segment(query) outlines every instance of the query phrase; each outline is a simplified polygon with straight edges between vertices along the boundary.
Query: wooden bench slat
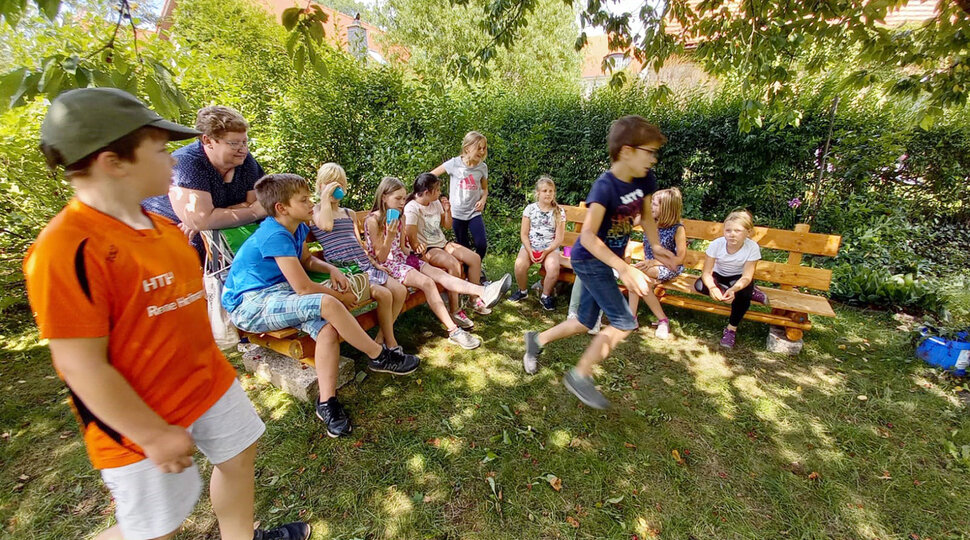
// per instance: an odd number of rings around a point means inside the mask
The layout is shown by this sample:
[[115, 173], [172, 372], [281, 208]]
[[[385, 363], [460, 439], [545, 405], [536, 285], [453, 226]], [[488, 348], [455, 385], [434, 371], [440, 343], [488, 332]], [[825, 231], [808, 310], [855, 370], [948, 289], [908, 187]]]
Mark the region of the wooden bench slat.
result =
[[[684, 296], [667, 295], [661, 300], [665, 304], [700, 311], [722, 315], [730, 315], [730, 306], [725, 304], [714, 304], [699, 298]], [[744, 319], [775, 325], [806, 330], [811, 330], [811, 323], [807, 322], [801, 323], [794, 321], [787, 317], [780, 315], [758, 311], [749, 310], [744, 316]]]
[[[791, 231], [764, 227], [755, 227], [751, 238], [757, 242], [762, 248], [777, 249], [791, 252], [827, 256], [836, 256], [841, 243], [841, 236], [836, 235]], [[683, 219], [688, 238], [708, 240], [712, 240], [723, 236], [723, 224], [696, 220]]]
[[[818, 296], [792, 291], [787, 291], [765, 287], [759, 287], [766, 295], [772, 308], [781, 309], [830, 317], [836, 317], [835, 313], [827, 299]], [[683, 274], [677, 278], [666, 283], [662, 286], [667, 290], [696, 295], [702, 298], [708, 298], [698, 294], [694, 288], [694, 283], [700, 277], [692, 275]]]

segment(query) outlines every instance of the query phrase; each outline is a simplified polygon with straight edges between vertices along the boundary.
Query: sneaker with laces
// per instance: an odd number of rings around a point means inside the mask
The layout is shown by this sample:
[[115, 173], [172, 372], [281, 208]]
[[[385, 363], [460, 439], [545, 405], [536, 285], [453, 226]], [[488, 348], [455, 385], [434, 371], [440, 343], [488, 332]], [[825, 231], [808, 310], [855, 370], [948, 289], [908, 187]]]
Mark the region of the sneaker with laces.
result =
[[476, 298], [473, 304], [472, 310], [477, 314], [482, 315], [487, 315], [493, 311], [486, 306], [484, 301], [480, 298]]
[[736, 341], [736, 331], [725, 327], [720, 343], [721, 346], [727, 348], [734, 348]]
[[473, 321], [468, 317], [464, 310], [460, 310], [452, 314], [452, 318], [459, 327], [466, 330], [472, 328], [474, 325]]
[[574, 368], [564, 375], [563, 382], [567, 389], [578, 398], [581, 402], [590, 407], [598, 409], [605, 409], [609, 407], [610, 403], [594, 385], [592, 377], [583, 376]]
[[662, 340], [666, 340], [670, 338], [669, 319], [666, 318], [659, 321], [655, 333], [655, 337]]
[[543, 309], [547, 311], [551, 311], [555, 310], [555, 301], [553, 297], [542, 294], [540, 297], [540, 303]]
[[352, 430], [352, 426], [348, 415], [346, 411], [334, 396], [323, 402], [318, 400], [316, 406], [316, 415], [325, 423], [327, 434], [330, 438], [335, 438], [349, 434]]
[[538, 370], [537, 360], [542, 351], [542, 347], [538, 343], [538, 332], [530, 331], [524, 332], [525, 352], [523, 358], [523, 367], [527, 374], [535, 374]]
[[467, 350], [475, 349], [481, 345], [481, 340], [459, 327], [450, 333], [448, 337], [449, 341]]
[[265, 529], [258, 529], [254, 531], [253, 540], [308, 540], [311, 533], [311, 527], [306, 522], [292, 522], [276, 528], [264, 530]]
[[491, 283], [485, 287], [485, 291], [482, 298], [487, 308], [491, 308], [496, 305], [511, 287], [512, 279], [511, 275], [507, 273], [500, 279]]
[[769, 301], [766, 295], [762, 290], [755, 286], [752, 293], [752, 301], [759, 303], [766, 306], [769, 306]]
[[520, 290], [514, 292], [509, 296], [509, 300], [514, 302], [518, 302], [528, 297], [528, 290]]
[[371, 371], [377, 372], [388, 373], [396, 375], [406, 375], [415, 371], [420, 364], [420, 360], [417, 356], [404, 353], [401, 347], [388, 348], [384, 346], [380, 355], [377, 358], [369, 360], [368, 367]]

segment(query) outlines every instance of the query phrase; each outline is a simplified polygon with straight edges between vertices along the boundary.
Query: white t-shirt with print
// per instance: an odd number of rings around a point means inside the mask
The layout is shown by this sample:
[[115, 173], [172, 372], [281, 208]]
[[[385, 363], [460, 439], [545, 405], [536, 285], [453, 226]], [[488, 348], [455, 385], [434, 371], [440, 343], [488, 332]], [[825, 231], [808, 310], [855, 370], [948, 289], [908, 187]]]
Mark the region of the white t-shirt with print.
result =
[[713, 271], [723, 276], [733, 276], [742, 274], [744, 266], [746, 262], [760, 260], [761, 256], [760, 246], [754, 241], [749, 238], [745, 238], [744, 243], [737, 252], [730, 254], [727, 252], [726, 241], [725, 237], [719, 237], [711, 242], [706, 251], [706, 255], [715, 259]]
[[[554, 208], [547, 211], [542, 211], [539, 207], [538, 203], [531, 203], [524, 208], [523, 217], [530, 219], [530, 229], [528, 235], [530, 244], [534, 250], [544, 250], [550, 246], [555, 238], [556, 227], [558, 222], [554, 216]], [[565, 211], [559, 207], [560, 221], [565, 221]]]
[[444, 167], [450, 178], [449, 197], [452, 217], [464, 220], [470, 219], [482, 213], [473, 209], [482, 196], [482, 181], [488, 178], [488, 167], [483, 161], [473, 167], [467, 166], [462, 157], [458, 156], [451, 159], [444, 163]]
[[440, 226], [442, 216], [444, 211], [440, 201], [436, 200], [427, 205], [422, 205], [415, 200], [411, 200], [404, 206], [405, 225], [416, 225], [419, 240], [425, 244], [427, 248], [436, 247], [443, 247], [447, 244], [447, 240]]

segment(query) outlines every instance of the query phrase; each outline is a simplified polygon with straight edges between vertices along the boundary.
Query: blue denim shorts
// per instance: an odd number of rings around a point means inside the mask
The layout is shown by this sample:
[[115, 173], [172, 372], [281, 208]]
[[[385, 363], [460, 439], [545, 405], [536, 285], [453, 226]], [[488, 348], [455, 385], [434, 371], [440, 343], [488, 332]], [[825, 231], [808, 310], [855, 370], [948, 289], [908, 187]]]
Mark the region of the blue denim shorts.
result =
[[593, 328], [598, 320], [600, 309], [607, 316], [611, 325], [620, 330], [634, 330], [638, 327], [636, 320], [630, 310], [627, 300], [620, 291], [613, 269], [598, 259], [572, 260], [573, 271], [582, 281], [583, 289], [581, 293], [579, 307], [577, 314], [578, 321], [588, 328]]
[[287, 281], [264, 289], [244, 293], [241, 302], [229, 315], [231, 321], [237, 328], [249, 332], [258, 333], [293, 328], [299, 328], [315, 339], [319, 333], [328, 323], [321, 316], [322, 293], [303, 295], [296, 294]]

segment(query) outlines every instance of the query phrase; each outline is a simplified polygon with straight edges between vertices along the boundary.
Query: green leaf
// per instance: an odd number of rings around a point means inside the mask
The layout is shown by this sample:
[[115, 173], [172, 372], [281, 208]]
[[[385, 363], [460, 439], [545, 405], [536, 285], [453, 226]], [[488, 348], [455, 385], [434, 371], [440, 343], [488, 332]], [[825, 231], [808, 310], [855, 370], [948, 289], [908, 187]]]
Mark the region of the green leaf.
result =
[[283, 25], [287, 31], [293, 31], [293, 30], [297, 23], [302, 9], [298, 7], [291, 7], [284, 10], [281, 17]]
[[293, 61], [294, 61], [294, 67], [296, 71], [298, 76], [302, 76], [304, 72], [305, 68], [306, 56], [306, 50], [304, 46], [300, 45], [296, 50]]
[[35, 0], [38, 7], [44, 14], [48, 20], [54, 21], [59, 11], [61, 0]]
[[25, 12], [27, 4], [27, 0], [0, 0], [0, 13], [11, 28], [15, 28]]
[[0, 76], [0, 112], [12, 107], [14, 103], [22, 94], [21, 89], [24, 82], [30, 72], [25, 66], [18, 69]]
[[162, 116], [168, 118], [174, 118], [178, 116], [178, 106], [168, 97], [157, 79], [153, 77], [147, 77], [145, 81], [145, 89], [152, 107]]

